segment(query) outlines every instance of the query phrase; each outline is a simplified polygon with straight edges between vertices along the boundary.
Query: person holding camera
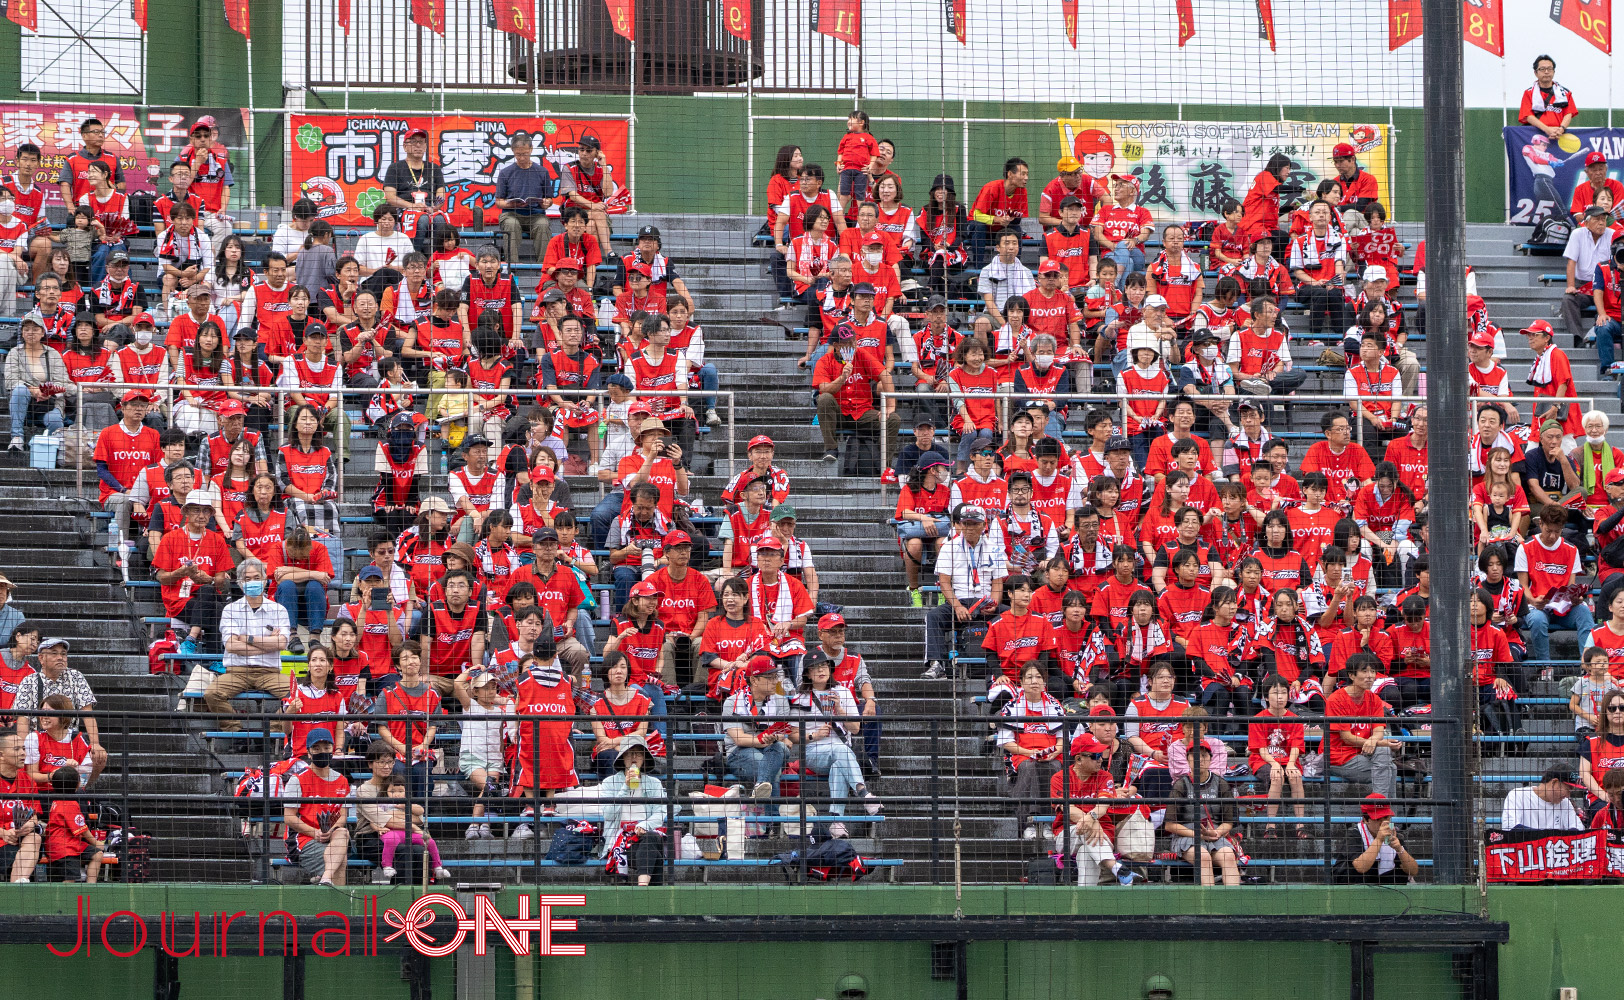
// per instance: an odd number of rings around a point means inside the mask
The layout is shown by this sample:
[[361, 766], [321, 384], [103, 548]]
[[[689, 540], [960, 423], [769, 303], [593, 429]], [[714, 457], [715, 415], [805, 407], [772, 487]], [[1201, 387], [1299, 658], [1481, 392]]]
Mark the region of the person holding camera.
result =
[[954, 519], [959, 530], [939, 551], [936, 562], [937, 578], [943, 601], [929, 611], [926, 618], [925, 653], [927, 668], [922, 677], [933, 680], [946, 678], [946, 646], [950, 631], [955, 634], [974, 620], [986, 621], [995, 615], [1002, 596], [1004, 581], [1008, 574], [1006, 553], [1000, 530], [987, 531], [987, 512], [972, 503], [955, 508]]
[[606, 539], [612, 565], [612, 576], [615, 588], [614, 607], [624, 607], [634, 583], [653, 574], [664, 562], [664, 540], [671, 530], [671, 522], [659, 509], [661, 490], [651, 482], [637, 482], [630, 487], [631, 507], [614, 521]]
[[1367, 796], [1365, 804], [1361, 806], [1362, 821], [1354, 826], [1346, 838], [1338, 868], [1339, 881], [1370, 884], [1405, 884], [1418, 875], [1419, 865], [1399, 838], [1391, 819], [1394, 815], [1385, 795], [1375, 791]]
[[1152, 217], [1149, 211], [1136, 203], [1138, 184], [1134, 177], [1124, 174], [1112, 175], [1111, 184], [1115, 204], [1101, 209], [1094, 219], [1092, 230], [1092, 239], [1101, 246], [1101, 258], [1109, 258], [1117, 262], [1124, 283], [1127, 275], [1145, 271], [1145, 255], [1143, 246], [1153, 233]]

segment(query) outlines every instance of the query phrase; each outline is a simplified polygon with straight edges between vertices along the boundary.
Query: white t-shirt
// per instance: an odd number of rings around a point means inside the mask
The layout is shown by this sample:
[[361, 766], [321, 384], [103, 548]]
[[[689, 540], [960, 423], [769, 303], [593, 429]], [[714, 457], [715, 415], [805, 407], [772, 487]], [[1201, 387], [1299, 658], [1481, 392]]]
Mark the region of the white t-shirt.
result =
[[414, 252], [415, 248], [410, 239], [397, 231], [386, 238], [373, 231], [364, 234], [360, 237], [355, 248], [354, 257], [364, 267], [375, 269], [390, 266], [400, 270], [405, 255]]
[[463, 714], [461, 748], [461, 759], [466, 762], [471, 757], [483, 762], [489, 769], [501, 771], [503, 758], [501, 734], [505, 716], [511, 716], [513, 709], [511, 701], [500, 700], [488, 709], [477, 701], [468, 706]]
[[1554, 804], [1547, 802], [1538, 795], [1533, 785], [1513, 789], [1505, 797], [1502, 811], [1501, 830], [1509, 830], [1519, 827], [1537, 830], [1581, 830], [1584, 826], [1570, 799], [1565, 797]]

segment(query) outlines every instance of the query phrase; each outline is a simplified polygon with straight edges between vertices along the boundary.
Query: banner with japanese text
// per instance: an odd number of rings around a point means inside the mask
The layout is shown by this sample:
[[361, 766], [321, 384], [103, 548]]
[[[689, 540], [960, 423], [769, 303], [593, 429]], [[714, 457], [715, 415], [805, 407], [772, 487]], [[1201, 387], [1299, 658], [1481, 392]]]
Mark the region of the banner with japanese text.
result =
[[292, 199], [303, 197], [316, 201], [319, 216], [337, 225], [371, 224], [370, 213], [384, 200], [382, 180], [390, 165], [402, 156], [401, 141], [410, 128], [424, 128], [430, 133], [429, 157], [441, 165], [453, 207], [493, 206], [497, 172], [512, 161], [509, 136], [524, 130], [533, 137], [537, 158], [545, 157], [556, 177], [576, 162], [579, 141], [588, 135], [599, 139], [606, 176], [618, 186], [625, 186], [629, 125], [625, 119], [573, 119], [562, 117], [497, 116], [341, 115], [292, 114], [290, 122]]
[[1393, 195], [1388, 167], [1390, 133], [1385, 125], [1288, 121], [1242, 122], [1179, 121], [1152, 119], [1061, 119], [1058, 124], [1061, 155], [1075, 155], [1089, 176], [1101, 179], [1112, 173], [1130, 174], [1140, 182], [1139, 201], [1159, 223], [1221, 218], [1220, 207], [1228, 197], [1243, 200], [1255, 177], [1274, 153], [1283, 153], [1292, 158], [1291, 183], [1302, 184], [1310, 194], [1320, 180], [1337, 175], [1330, 153], [1337, 144], [1345, 142], [1356, 147], [1359, 165], [1376, 179], [1382, 204], [1391, 207]]
[[1601, 151], [1609, 161], [1608, 176], [1618, 180], [1622, 172], [1611, 165], [1624, 155], [1624, 128], [1580, 128], [1568, 130], [1553, 143], [1531, 126], [1509, 126], [1502, 130], [1506, 150], [1509, 181], [1508, 222], [1520, 225], [1536, 225], [1553, 215], [1565, 218], [1575, 189], [1585, 181], [1584, 160], [1591, 151]]
[[1505, 883], [1563, 880], [1590, 880], [1624, 875], [1624, 848], [1610, 843], [1611, 831], [1595, 830], [1564, 832], [1514, 830], [1510, 831], [1491, 831], [1486, 836], [1484, 856], [1486, 881]]
[[246, 112], [239, 108], [151, 107], [144, 109], [131, 105], [27, 103], [0, 102], [0, 140], [10, 152], [23, 143], [33, 143], [41, 148], [43, 161], [41, 176], [46, 182], [46, 206], [62, 205], [55, 181], [66, 159], [83, 147], [78, 130], [85, 118], [96, 117], [105, 125], [104, 150], [117, 156], [124, 178], [127, 192], [168, 190], [168, 166], [187, 144], [190, 124], [203, 115], [213, 115], [217, 124], [217, 142], [226, 147], [241, 187], [246, 194]]

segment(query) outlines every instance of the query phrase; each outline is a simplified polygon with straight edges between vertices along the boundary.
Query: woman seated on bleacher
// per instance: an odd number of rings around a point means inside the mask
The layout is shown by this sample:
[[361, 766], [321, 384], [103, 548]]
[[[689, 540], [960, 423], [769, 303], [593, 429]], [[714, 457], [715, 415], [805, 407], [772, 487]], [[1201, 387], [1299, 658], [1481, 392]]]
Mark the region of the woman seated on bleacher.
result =
[[[844, 685], [834, 682], [831, 662], [826, 659], [815, 659], [807, 665], [799, 691], [790, 701], [792, 711], [815, 718], [805, 725], [804, 768], [811, 773], [828, 777], [831, 798], [829, 813], [843, 816], [847, 797], [861, 801], [867, 814], [876, 815], [881, 809], [880, 799], [866, 787], [857, 757], [851, 746], [851, 738], [860, 731], [861, 716], [851, 691]], [[829, 827], [828, 836], [843, 837], [847, 835], [845, 824], [838, 822]]]
[[346, 738], [346, 727], [330, 716], [346, 714], [348, 710], [345, 698], [338, 688], [331, 651], [320, 645], [311, 645], [307, 655], [306, 679], [293, 683], [281, 706], [283, 713], [313, 717], [308, 722], [295, 720], [287, 722], [289, 756], [294, 759], [304, 756], [307, 750], [307, 735], [315, 728], [324, 728], [334, 734], [334, 754], [343, 755]]
[[1043, 793], [1059, 766], [1059, 741], [1066, 731], [1060, 702], [1048, 693], [1046, 672], [1039, 663], [1028, 663], [1020, 673], [1020, 693], [1005, 704], [999, 714], [999, 745], [1004, 755], [1005, 773], [1008, 780], [1007, 794], [1016, 801], [1016, 826], [1024, 840], [1037, 840], [1036, 817], [1042, 807]]
[[670, 835], [666, 827], [665, 791], [660, 781], [644, 770], [651, 762], [648, 744], [642, 737], [633, 737], [626, 740], [616, 753], [613, 774], [597, 788], [598, 796], [606, 801], [602, 808], [604, 817], [603, 842], [598, 855], [605, 858], [605, 873], [634, 879], [639, 887], [662, 883]]

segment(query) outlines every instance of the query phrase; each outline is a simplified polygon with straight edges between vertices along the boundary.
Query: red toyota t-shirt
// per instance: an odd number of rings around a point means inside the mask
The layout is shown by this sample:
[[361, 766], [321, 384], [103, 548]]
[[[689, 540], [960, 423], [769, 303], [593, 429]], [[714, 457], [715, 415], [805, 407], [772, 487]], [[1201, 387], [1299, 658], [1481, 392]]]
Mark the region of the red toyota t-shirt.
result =
[[[1326, 700], [1325, 714], [1329, 717], [1342, 716], [1357, 716], [1376, 717], [1384, 714], [1386, 703], [1372, 691], [1367, 691], [1362, 699], [1356, 700], [1349, 694], [1350, 688], [1341, 688], [1331, 694]], [[1360, 752], [1358, 748], [1343, 741], [1338, 734], [1348, 732], [1360, 739], [1369, 738], [1377, 724], [1370, 722], [1333, 722], [1330, 726], [1330, 735], [1327, 741], [1327, 754], [1330, 766], [1339, 766], [1358, 756]]]
[[671, 633], [691, 633], [701, 612], [710, 611], [717, 607], [715, 592], [710, 581], [701, 573], [691, 567], [681, 581], [672, 580], [668, 567], [661, 567], [649, 579], [660, 590], [661, 596], [658, 614], [662, 622]]
[[1020, 672], [1023, 665], [1036, 659], [1045, 651], [1054, 649], [1056, 645], [1053, 628], [1045, 617], [1032, 614], [1017, 616], [1012, 612], [1006, 612], [991, 624], [983, 642], [983, 648], [996, 658], [1006, 678], [1018, 684]]
[[[133, 488], [139, 475], [144, 469], [161, 461], [162, 455], [158, 432], [152, 427], [142, 425], [136, 434], [131, 436], [121, 421], [104, 429], [97, 438], [93, 461], [106, 464], [109, 473], [127, 490]], [[115, 492], [105, 481], [100, 481], [100, 500], [103, 504]]]

